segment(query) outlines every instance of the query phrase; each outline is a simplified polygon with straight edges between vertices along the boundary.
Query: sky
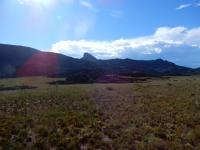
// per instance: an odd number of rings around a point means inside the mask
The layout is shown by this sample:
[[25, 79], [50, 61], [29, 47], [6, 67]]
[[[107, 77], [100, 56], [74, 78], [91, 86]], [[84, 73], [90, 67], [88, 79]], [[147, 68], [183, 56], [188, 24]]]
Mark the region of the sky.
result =
[[44, 51], [49, 51], [63, 54], [77, 58], [81, 58], [84, 52], [89, 52], [99, 59], [122, 58], [140, 59], [148, 60], [161, 58], [175, 63], [179, 65], [190, 67], [200, 67], [200, 0], [0, 0], [0, 43], [28, 46]]

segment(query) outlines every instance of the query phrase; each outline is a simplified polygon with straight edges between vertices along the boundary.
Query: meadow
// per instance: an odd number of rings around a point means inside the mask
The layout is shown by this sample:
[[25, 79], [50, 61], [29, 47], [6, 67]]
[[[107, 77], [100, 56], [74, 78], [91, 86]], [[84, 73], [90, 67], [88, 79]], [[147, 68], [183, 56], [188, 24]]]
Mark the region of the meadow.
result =
[[135, 83], [107, 84], [78, 84], [70, 85], [48, 84], [52, 82], [65, 79], [38, 77], [0, 79], [0, 150], [74, 150], [78, 149], [83, 150], [174, 150], [200, 150], [200, 76], [188, 76], [186, 77], [152, 78], [145, 81], [140, 81]]

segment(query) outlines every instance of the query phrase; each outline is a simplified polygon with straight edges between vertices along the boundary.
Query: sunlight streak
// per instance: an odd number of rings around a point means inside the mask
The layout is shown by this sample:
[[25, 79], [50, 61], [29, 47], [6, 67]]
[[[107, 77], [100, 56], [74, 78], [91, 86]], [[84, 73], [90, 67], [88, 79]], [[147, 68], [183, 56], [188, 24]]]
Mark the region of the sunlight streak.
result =
[[54, 4], [55, 2], [55, 0], [18, 0], [20, 4], [27, 4], [31, 5], [44, 6], [49, 6]]

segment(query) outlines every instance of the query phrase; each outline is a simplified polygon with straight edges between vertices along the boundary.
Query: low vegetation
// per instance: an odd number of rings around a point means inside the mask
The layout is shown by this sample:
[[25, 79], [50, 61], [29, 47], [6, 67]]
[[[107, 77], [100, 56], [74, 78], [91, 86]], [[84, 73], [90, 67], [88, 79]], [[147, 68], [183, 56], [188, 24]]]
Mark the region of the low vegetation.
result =
[[49, 82], [61, 81], [66, 79], [36, 78], [0, 79], [0, 88], [21, 86], [25, 85], [29, 87], [38, 87], [35, 89], [16, 89], [15, 91], [7, 90], [0, 91], [0, 149], [4, 150], [17, 149], [15, 150], [56, 149], [60, 150], [71, 149], [77, 149], [88, 150], [93, 149], [118, 150], [126, 149], [135, 150], [183, 150], [196, 150], [200, 149], [200, 76], [192, 76], [190, 77], [175, 77], [159, 79], [149, 79], [143, 82], [119, 84], [85, 84], [67, 85], [49, 84]]
[[0, 91], [8, 91], [19, 90], [32, 89], [38, 88], [36, 87], [23, 85], [21, 86], [22, 85], [19, 86], [7, 87], [3, 85], [0, 85]]
[[71, 71], [67, 73], [65, 82], [69, 84], [80, 83], [92, 83], [96, 81], [99, 77], [100, 76], [102, 75], [102, 71], [99, 69], [81, 69], [83, 70]]

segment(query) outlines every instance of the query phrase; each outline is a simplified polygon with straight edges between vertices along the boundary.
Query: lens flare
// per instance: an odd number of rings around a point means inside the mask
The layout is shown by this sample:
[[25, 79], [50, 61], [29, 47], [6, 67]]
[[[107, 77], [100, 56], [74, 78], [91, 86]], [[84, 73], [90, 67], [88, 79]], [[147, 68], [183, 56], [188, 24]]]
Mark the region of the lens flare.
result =
[[24, 76], [37, 76], [41, 75], [51, 76], [58, 75], [59, 71], [59, 61], [58, 54], [54, 53], [42, 52], [38, 52], [34, 54], [25, 62], [24, 63], [17, 71], [17, 76], [21, 77]]
[[55, 2], [55, 0], [17, 0], [22, 4], [28, 4], [32, 5], [45, 6], [53, 5]]

